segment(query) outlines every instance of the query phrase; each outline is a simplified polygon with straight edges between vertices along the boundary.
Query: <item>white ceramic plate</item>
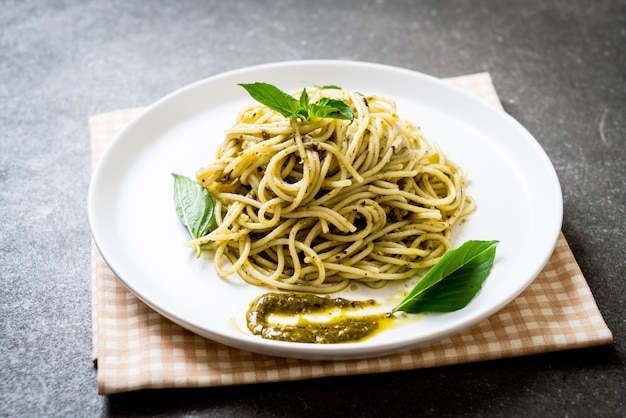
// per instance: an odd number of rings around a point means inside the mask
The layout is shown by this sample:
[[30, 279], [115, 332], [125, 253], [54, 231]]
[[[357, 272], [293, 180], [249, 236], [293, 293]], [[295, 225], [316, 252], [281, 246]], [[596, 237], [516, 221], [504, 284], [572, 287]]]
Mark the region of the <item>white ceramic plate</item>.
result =
[[[337, 61], [297, 61], [258, 66], [226, 73], [200, 81], [173, 93], [155, 103], [118, 135], [103, 156], [92, 177], [88, 201], [90, 223], [94, 239], [105, 260], [128, 288], [152, 308], [184, 327], [200, 335], [237, 348], [277, 356], [313, 359], [342, 359], [367, 357], [401, 351], [438, 340], [467, 328], [499, 310], [525, 289], [539, 273], [553, 251], [562, 223], [562, 194], [554, 168], [536, 140], [513, 118], [478, 99], [433, 77], [403, 69], [375, 64]], [[478, 209], [457, 234], [455, 247], [469, 239], [500, 240], [495, 265], [482, 290], [468, 306], [456, 312], [424, 316], [384, 331], [364, 342], [324, 345], [277, 342], [246, 334], [237, 326], [235, 318], [245, 312], [252, 298], [268, 290], [244, 283], [237, 275], [226, 280], [217, 278], [211, 260], [199, 259], [183, 244], [188, 237], [174, 210], [172, 171], [192, 177], [197, 169], [213, 160], [218, 145], [240, 109], [252, 100], [237, 83], [269, 82], [289, 92], [310, 83], [321, 85], [333, 84], [365, 93], [385, 96], [397, 102], [399, 115], [421, 126], [426, 135], [467, 172], [469, 182], [468, 191], [477, 201]], [[382, 301], [400, 290], [396, 285], [379, 290], [359, 289], [342, 292], [341, 296], [356, 300], [373, 296]]]

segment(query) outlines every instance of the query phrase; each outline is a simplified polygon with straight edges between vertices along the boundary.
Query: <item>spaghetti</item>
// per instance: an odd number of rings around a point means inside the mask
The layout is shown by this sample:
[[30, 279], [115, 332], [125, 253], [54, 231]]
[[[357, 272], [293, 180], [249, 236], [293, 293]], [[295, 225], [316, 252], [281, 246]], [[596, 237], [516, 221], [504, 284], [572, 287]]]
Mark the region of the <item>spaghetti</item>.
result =
[[207, 235], [189, 243], [193, 248], [200, 243], [213, 250], [217, 273], [224, 278], [236, 272], [249, 283], [274, 287], [285, 290], [330, 293], [343, 289], [353, 280], [378, 288], [391, 280], [401, 280], [415, 276], [432, 266], [451, 248], [450, 240], [451, 228], [474, 210], [474, 202], [465, 192], [465, 177], [463, 172], [422, 135], [419, 128], [397, 116], [395, 102], [375, 96], [365, 96], [346, 90], [323, 90], [308, 87], [307, 92], [313, 103], [323, 96], [345, 101], [354, 111], [354, 121], [325, 118], [306, 121], [286, 118], [263, 105], [258, 104], [242, 110], [220, 146], [216, 160], [196, 173], [197, 181], [214, 196], [217, 227]]

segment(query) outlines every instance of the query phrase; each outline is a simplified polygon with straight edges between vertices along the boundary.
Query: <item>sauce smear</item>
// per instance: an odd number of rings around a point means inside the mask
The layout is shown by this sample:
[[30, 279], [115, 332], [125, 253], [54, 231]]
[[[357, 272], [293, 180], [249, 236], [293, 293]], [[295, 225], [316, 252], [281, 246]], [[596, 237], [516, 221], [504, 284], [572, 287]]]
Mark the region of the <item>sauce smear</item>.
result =
[[[348, 342], [362, 340], [381, 328], [382, 324], [393, 319], [390, 315], [386, 313], [363, 315], [356, 315], [352, 313], [379, 306], [375, 300], [354, 301], [340, 298], [323, 297], [311, 294], [289, 293], [267, 293], [260, 296], [252, 302], [246, 316], [248, 329], [255, 335], [259, 335], [266, 339], [294, 342], [325, 344]], [[324, 320], [316, 320], [314, 316], [322, 316]]]

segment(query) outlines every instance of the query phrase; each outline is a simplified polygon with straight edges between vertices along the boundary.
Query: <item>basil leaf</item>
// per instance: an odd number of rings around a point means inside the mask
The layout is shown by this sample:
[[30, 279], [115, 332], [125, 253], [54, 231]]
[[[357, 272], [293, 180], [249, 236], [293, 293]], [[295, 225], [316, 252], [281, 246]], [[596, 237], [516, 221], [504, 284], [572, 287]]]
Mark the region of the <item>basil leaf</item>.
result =
[[295, 118], [299, 117], [302, 106], [300, 102], [292, 96], [282, 91], [276, 87], [267, 83], [258, 82], [250, 84], [237, 84], [245, 89], [253, 99], [262, 104], [288, 118]]
[[[183, 224], [186, 226], [190, 234], [194, 239], [202, 237], [211, 231], [215, 226], [214, 201], [208, 191], [201, 186], [195, 181], [187, 177], [178, 174], [172, 173], [174, 180], [174, 200], [176, 211]], [[200, 255], [201, 246], [197, 245], [197, 255]]]
[[331, 118], [349, 120], [351, 121], [355, 118], [352, 110], [344, 101], [322, 97], [317, 104], [311, 104], [312, 115], [321, 118]]
[[438, 263], [420, 280], [414, 288], [391, 312], [402, 311], [409, 313], [436, 312], [451, 312], [465, 307], [475, 296], [482, 287], [485, 280], [489, 275], [495, 259], [496, 247], [499, 241], [468, 241], [460, 247], [446, 253]]
[[308, 93], [307, 94], [306, 88], [304, 88], [301, 93], [301, 94], [299, 102], [300, 108], [297, 113], [301, 118], [303, 120], [308, 120], [310, 119], [310, 115], [309, 110], [310, 109]]
[[286, 117], [307, 121], [313, 118], [328, 118], [343, 119], [352, 121], [354, 117], [352, 109], [343, 101], [329, 98], [321, 98], [318, 104], [309, 102], [309, 97], [305, 88], [302, 92], [299, 100], [268, 83], [257, 82], [249, 84], [241, 83], [237, 85], [244, 87], [253, 99]]

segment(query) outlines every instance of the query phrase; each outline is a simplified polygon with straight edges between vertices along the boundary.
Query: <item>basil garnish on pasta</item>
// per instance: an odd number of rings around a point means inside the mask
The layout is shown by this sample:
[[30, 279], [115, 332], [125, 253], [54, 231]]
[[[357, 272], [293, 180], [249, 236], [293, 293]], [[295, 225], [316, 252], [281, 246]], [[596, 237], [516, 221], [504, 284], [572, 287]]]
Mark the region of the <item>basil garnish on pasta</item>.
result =
[[[207, 190], [202, 187], [195, 181], [179, 174], [172, 173], [174, 180], [174, 200], [177, 213], [182, 222], [187, 228], [191, 236], [195, 239], [199, 238], [209, 233], [215, 226], [214, 200]], [[201, 244], [196, 244], [196, 253], [198, 257], [201, 250]]]
[[305, 121], [311, 120], [315, 118], [332, 118], [352, 121], [354, 118], [353, 110], [344, 102], [340, 100], [323, 97], [316, 103], [310, 103], [306, 88], [302, 90], [299, 100], [270, 84], [261, 82], [248, 84], [242, 83], [238, 85], [242, 87], [250, 94], [250, 96], [258, 102], [279, 113], [287, 118], [298, 119]]
[[448, 251], [430, 271], [423, 277], [409, 294], [392, 311], [403, 311], [409, 313], [438, 312], [451, 312], [465, 307], [475, 296], [481, 288], [493, 265], [498, 241], [480, 241], [473, 240], [465, 242], [460, 248]]

